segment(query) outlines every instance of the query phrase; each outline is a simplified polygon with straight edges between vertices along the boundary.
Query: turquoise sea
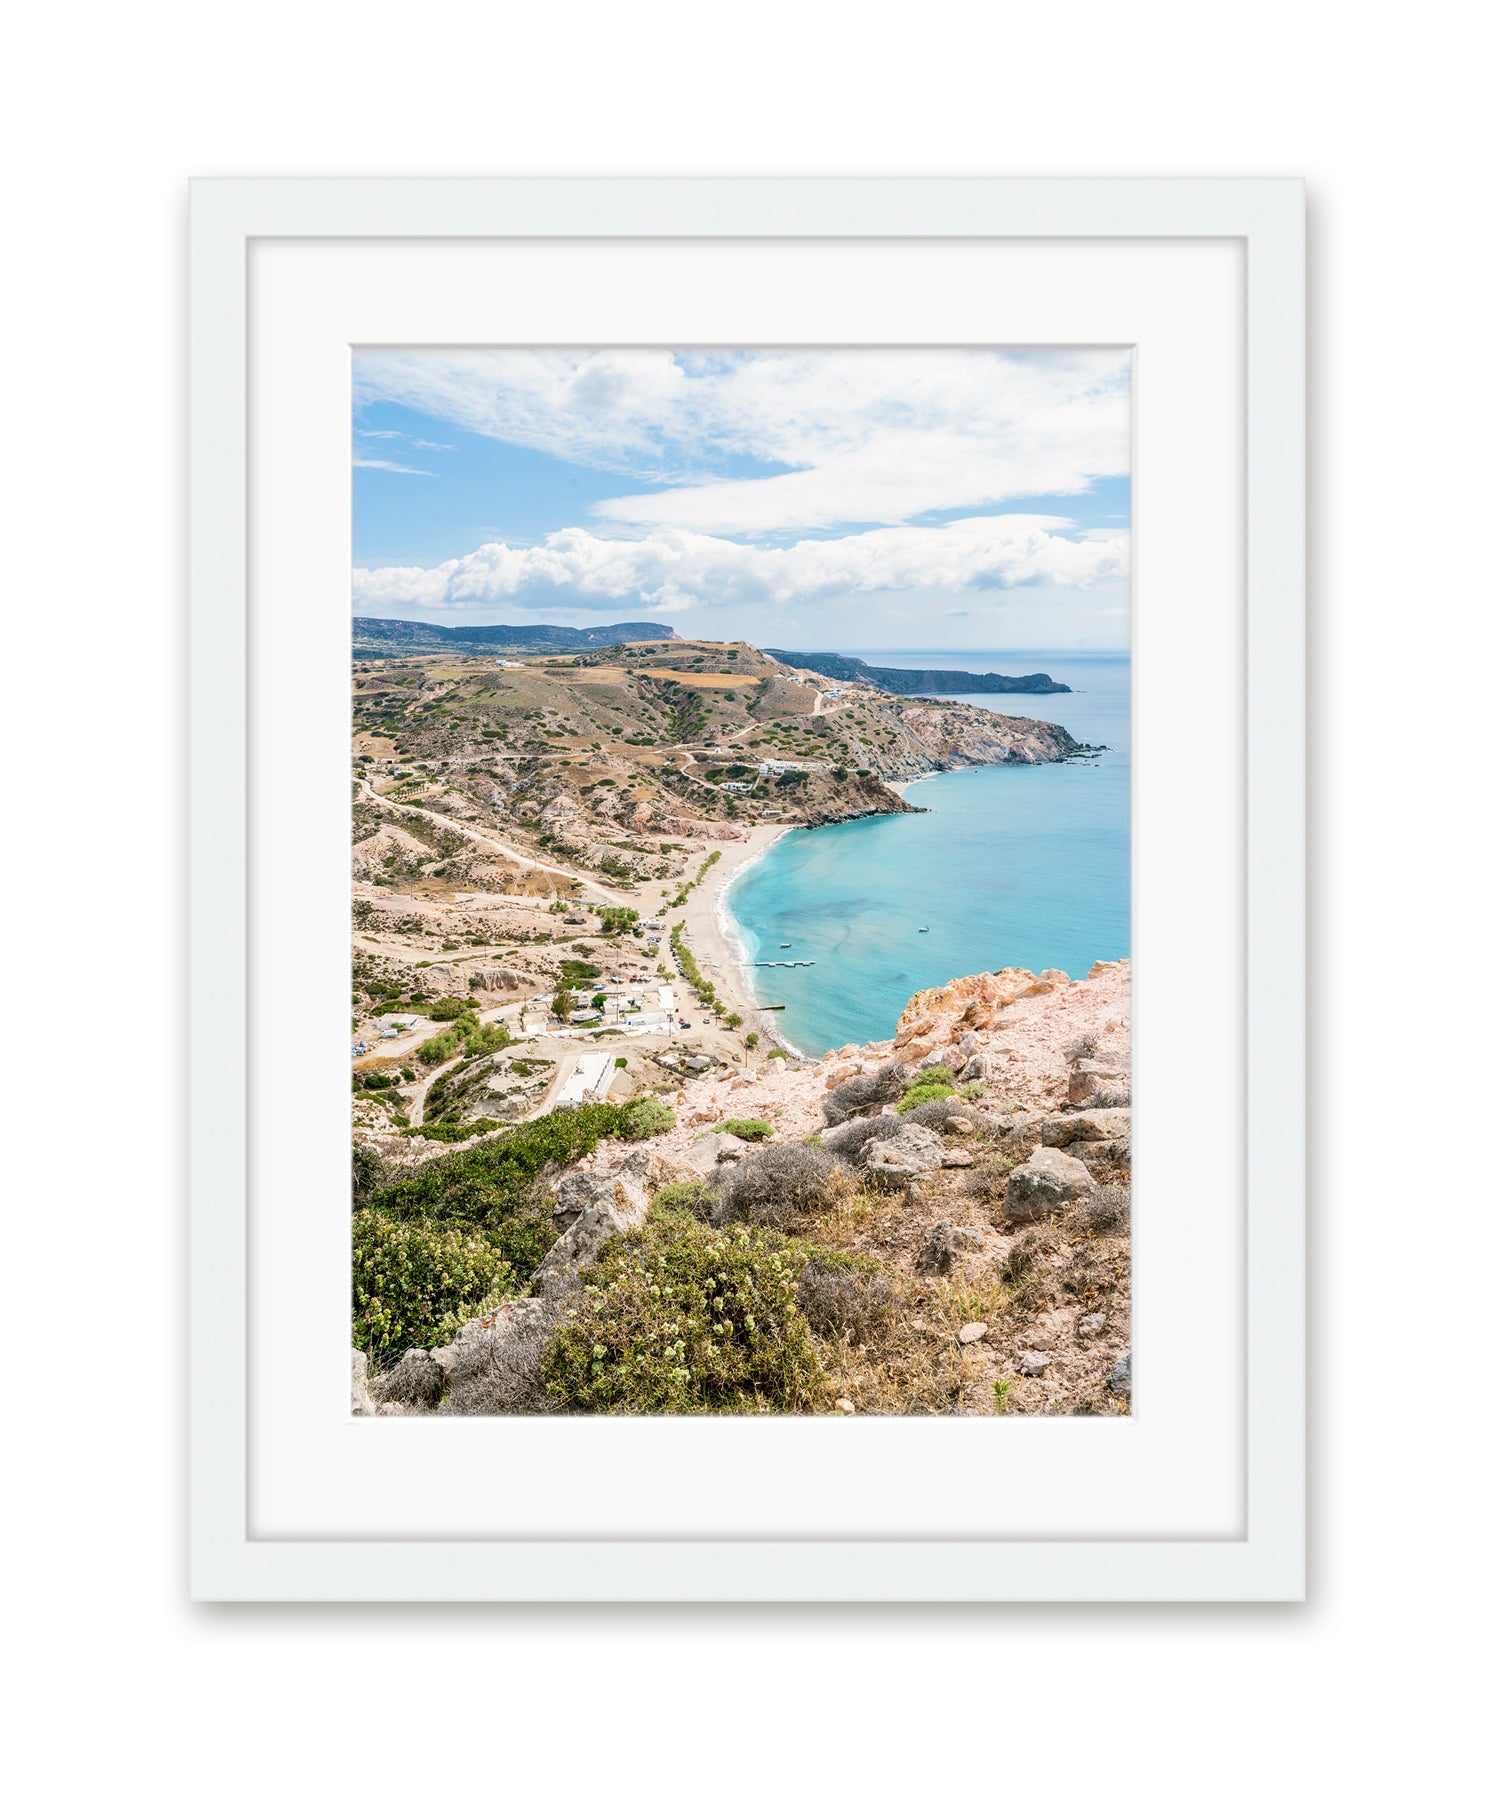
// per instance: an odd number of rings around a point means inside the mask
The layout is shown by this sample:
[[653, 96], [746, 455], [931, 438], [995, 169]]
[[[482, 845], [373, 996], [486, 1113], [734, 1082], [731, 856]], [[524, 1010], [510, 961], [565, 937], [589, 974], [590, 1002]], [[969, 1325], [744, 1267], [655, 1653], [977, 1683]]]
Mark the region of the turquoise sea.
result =
[[1011, 966], [1060, 968], [1078, 978], [1096, 961], [1129, 954], [1130, 694], [1128, 656], [1054, 651], [998, 652], [853, 650], [871, 664], [1049, 675], [1076, 690], [1064, 695], [952, 695], [997, 711], [1061, 722], [1078, 740], [1110, 747], [1095, 763], [971, 769], [930, 776], [905, 788], [907, 799], [927, 812], [871, 818], [786, 834], [729, 886], [726, 905], [749, 960], [811, 958], [811, 969], [750, 969], [757, 1000], [786, 1006], [774, 1019], [788, 1042], [807, 1053], [888, 1037], [911, 994], [964, 974]]

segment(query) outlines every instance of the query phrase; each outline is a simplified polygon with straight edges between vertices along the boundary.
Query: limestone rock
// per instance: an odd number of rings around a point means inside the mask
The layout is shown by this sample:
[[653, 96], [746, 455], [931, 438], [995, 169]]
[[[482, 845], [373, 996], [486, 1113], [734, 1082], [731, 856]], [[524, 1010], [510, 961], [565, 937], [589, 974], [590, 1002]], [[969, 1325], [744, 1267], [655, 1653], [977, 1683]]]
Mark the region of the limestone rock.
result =
[[1041, 978], [1026, 969], [1008, 968], [996, 972], [959, 977], [944, 986], [921, 991], [910, 999], [898, 1022], [894, 1043], [898, 1054], [912, 1061], [943, 1045], [961, 1046], [963, 1038], [972, 1032], [994, 1029], [1002, 1011], [1019, 1000], [1043, 995], [1069, 983], [1062, 971], [1047, 971]]
[[936, 1172], [943, 1166], [943, 1146], [938, 1134], [924, 1126], [904, 1124], [888, 1136], [869, 1140], [859, 1152], [855, 1160], [881, 1188], [903, 1190], [913, 1181]]
[[444, 1371], [427, 1349], [409, 1349], [396, 1366], [376, 1378], [370, 1385], [370, 1393], [383, 1409], [388, 1404], [398, 1405], [403, 1411], [426, 1412], [435, 1410], [444, 1395]]
[[1037, 1128], [1040, 1141], [1046, 1146], [1060, 1148], [1080, 1143], [1095, 1142], [1128, 1137], [1131, 1129], [1131, 1114], [1128, 1107], [1094, 1108], [1085, 1111], [1059, 1114], [1040, 1118]]
[[981, 1322], [970, 1322], [963, 1325], [957, 1334], [959, 1343], [967, 1345], [980, 1341], [987, 1335], [988, 1329], [987, 1323]]
[[1102, 1313], [1094, 1312], [1080, 1316], [1075, 1327], [1077, 1335], [1082, 1338], [1093, 1338], [1099, 1336], [1106, 1328], [1106, 1316]]
[[366, 1353], [355, 1348], [351, 1354], [351, 1409], [353, 1414], [360, 1417], [373, 1416], [377, 1413], [377, 1406], [368, 1389], [368, 1363]]
[[1132, 1357], [1130, 1352], [1126, 1352], [1114, 1364], [1104, 1384], [1112, 1393], [1130, 1395], [1132, 1380]]
[[432, 1352], [432, 1360], [442, 1369], [445, 1382], [445, 1414], [500, 1414], [542, 1411], [545, 1397], [540, 1375], [540, 1358], [559, 1311], [557, 1304], [539, 1299], [507, 1300], [495, 1310], [467, 1322], [451, 1342]]
[[644, 1223], [650, 1200], [642, 1185], [617, 1175], [613, 1180], [614, 1198], [595, 1200], [556, 1241], [534, 1273], [534, 1289], [539, 1298], [554, 1301], [563, 1299], [579, 1285], [583, 1274], [610, 1240]]
[[966, 1150], [954, 1148], [945, 1150], [942, 1157], [942, 1167], [946, 1169], [972, 1167], [975, 1160], [972, 1154]]
[[1043, 1353], [1032, 1351], [1022, 1352], [1017, 1361], [1017, 1367], [1023, 1377], [1038, 1377], [1050, 1366], [1051, 1358]]
[[1026, 1162], [1013, 1170], [1007, 1179], [1004, 1206], [1005, 1215], [1011, 1222], [1024, 1223], [1052, 1215], [1083, 1195], [1097, 1191], [1097, 1184], [1084, 1163], [1060, 1150], [1038, 1145]]

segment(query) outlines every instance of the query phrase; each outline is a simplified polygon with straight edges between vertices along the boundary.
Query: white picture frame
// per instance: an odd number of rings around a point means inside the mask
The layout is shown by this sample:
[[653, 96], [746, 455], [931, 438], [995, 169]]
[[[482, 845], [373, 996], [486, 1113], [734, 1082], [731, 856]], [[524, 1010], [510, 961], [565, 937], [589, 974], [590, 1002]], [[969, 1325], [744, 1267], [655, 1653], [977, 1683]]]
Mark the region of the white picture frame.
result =
[[[1293, 1600], [1302, 1597], [1304, 1543], [1303, 840], [1303, 205], [1301, 183], [1283, 180], [209, 180], [193, 186], [191, 267], [191, 1246], [191, 1588], [203, 1600], [905, 1601]], [[1237, 243], [1243, 267], [1243, 794], [1224, 794], [1225, 806], [1243, 804], [1242, 1016], [1219, 1023], [1243, 1034], [1242, 1116], [1242, 1390], [1222, 1397], [1242, 1426], [1237, 1466], [1243, 1501], [1236, 1530], [1203, 1535], [1133, 1530], [957, 1536], [934, 1526], [914, 1503], [898, 1532], [738, 1537], [672, 1527], [624, 1536], [485, 1536], [412, 1522], [402, 1530], [258, 1531], [253, 1513], [250, 1240], [257, 1223], [251, 1182], [251, 795], [260, 743], [250, 702], [251, 263], [258, 243], [378, 243], [394, 251], [435, 242], [898, 243]], [[660, 1431], [665, 1421], [619, 1421], [620, 1428]]]

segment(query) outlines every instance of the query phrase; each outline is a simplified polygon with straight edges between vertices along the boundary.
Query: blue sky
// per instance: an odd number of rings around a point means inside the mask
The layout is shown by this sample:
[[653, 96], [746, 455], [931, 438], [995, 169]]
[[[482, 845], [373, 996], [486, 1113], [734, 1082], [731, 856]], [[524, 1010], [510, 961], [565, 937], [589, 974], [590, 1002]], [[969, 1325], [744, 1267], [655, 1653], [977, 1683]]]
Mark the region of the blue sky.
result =
[[1128, 636], [1129, 358], [1125, 351], [851, 350], [699, 351], [433, 350], [357, 351], [353, 450], [355, 611], [449, 624], [538, 621], [579, 624], [655, 617], [687, 634], [799, 645], [1123, 646]]

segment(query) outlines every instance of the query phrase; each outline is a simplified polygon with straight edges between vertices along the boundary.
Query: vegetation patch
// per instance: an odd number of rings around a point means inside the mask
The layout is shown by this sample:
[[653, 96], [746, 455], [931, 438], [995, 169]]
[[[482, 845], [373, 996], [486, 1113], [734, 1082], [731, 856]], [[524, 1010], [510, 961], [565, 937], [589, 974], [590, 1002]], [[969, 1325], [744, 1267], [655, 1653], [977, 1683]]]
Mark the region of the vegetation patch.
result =
[[811, 1409], [822, 1385], [822, 1371], [806, 1319], [795, 1301], [806, 1252], [773, 1234], [714, 1230], [678, 1212], [656, 1213], [640, 1231], [614, 1241], [603, 1253], [543, 1353], [542, 1373], [549, 1395], [562, 1409], [591, 1413], [785, 1413]]
[[897, 1104], [897, 1113], [904, 1115], [930, 1102], [955, 1098], [953, 1074], [945, 1067], [938, 1065], [920, 1071], [912, 1086]]
[[398, 1356], [408, 1348], [440, 1344], [454, 1333], [457, 1318], [510, 1291], [513, 1272], [501, 1249], [487, 1233], [469, 1226], [395, 1218], [376, 1207], [363, 1207], [353, 1214], [353, 1341], [357, 1347], [380, 1359]]
[[772, 1138], [775, 1129], [768, 1121], [757, 1119], [727, 1119], [713, 1129], [718, 1133], [729, 1133], [744, 1141], [752, 1141]]

